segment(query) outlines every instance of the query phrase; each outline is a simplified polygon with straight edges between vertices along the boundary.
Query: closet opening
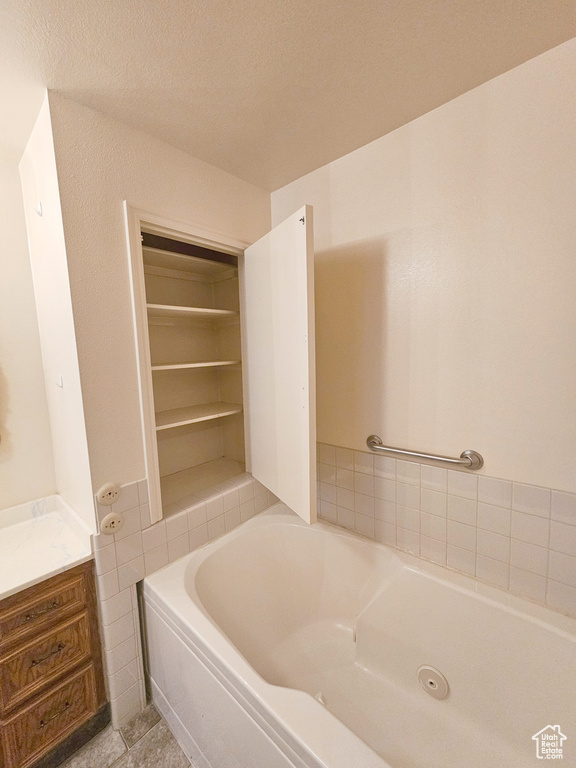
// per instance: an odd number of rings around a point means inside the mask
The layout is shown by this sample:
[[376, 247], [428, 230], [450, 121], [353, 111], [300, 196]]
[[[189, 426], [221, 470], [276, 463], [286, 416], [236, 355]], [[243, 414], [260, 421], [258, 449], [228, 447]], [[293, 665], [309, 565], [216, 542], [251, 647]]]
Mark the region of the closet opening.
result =
[[149, 354], [161, 499], [163, 514], [192, 503], [195, 496], [244, 472], [245, 465], [238, 259], [237, 255], [164, 236], [141, 229], [142, 254], [148, 333]]
[[309, 523], [316, 521], [313, 233], [312, 208], [305, 206], [251, 244], [220, 233], [181, 224], [131, 207], [125, 200], [125, 210], [136, 341], [144, 453], [150, 500], [150, 520], [155, 522], [235, 483], [246, 471]]

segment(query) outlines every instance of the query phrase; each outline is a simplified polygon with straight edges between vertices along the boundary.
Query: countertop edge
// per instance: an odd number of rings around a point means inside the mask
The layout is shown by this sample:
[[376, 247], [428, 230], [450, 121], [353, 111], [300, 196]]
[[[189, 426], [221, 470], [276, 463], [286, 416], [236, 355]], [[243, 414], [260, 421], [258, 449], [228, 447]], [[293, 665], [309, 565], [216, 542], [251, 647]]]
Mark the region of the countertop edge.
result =
[[41, 583], [49, 579], [54, 576], [64, 572], [84, 563], [94, 559], [94, 554], [90, 552], [85, 555], [74, 558], [62, 566], [55, 568], [43, 573], [40, 573], [23, 583], [20, 583], [11, 587], [4, 591], [0, 592], [0, 601], [19, 593], [30, 587]]

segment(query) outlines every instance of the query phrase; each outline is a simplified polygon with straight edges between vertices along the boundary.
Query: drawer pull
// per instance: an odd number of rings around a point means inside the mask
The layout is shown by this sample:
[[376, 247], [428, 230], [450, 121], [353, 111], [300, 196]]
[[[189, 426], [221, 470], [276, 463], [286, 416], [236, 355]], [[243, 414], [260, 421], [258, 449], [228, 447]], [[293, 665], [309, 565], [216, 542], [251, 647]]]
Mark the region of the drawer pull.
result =
[[61, 605], [60, 601], [55, 600], [45, 607], [37, 610], [38, 611], [28, 613], [24, 615], [23, 623], [30, 621], [48, 612], [57, 608]]
[[56, 655], [62, 651], [66, 647], [66, 643], [61, 642], [56, 646], [54, 646], [52, 650], [44, 656], [38, 659], [33, 659], [30, 666], [34, 667], [50, 658], [52, 656]]
[[41, 720], [38, 727], [41, 728], [45, 727], [48, 723], [56, 718], [65, 712], [71, 705], [69, 701], [65, 701], [64, 707], [52, 714], [46, 718]]

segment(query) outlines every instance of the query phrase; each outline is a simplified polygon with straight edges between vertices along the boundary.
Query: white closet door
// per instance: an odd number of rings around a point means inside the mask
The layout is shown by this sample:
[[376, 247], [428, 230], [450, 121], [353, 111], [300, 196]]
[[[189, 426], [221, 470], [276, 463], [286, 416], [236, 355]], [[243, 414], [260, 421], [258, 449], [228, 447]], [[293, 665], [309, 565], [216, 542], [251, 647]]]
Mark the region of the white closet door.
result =
[[306, 205], [245, 251], [243, 288], [244, 338], [243, 361], [245, 384], [245, 404], [248, 464], [253, 475], [309, 524], [316, 521], [316, 473], [314, 307], [313, 242], [312, 208]]

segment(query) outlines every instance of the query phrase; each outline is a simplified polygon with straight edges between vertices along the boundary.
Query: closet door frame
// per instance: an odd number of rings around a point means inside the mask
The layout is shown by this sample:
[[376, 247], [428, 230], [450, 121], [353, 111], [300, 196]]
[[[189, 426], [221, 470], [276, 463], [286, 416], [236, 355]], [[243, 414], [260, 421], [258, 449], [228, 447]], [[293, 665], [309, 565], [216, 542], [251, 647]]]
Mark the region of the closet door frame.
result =
[[[148, 325], [141, 230], [159, 235], [224, 252], [238, 256], [238, 272], [240, 287], [240, 312], [241, 318], [243, 313], [242, 299], [243, 295], [243, 253], [250, 243], [236, 239], [217, 231], [204, 228], [192, 223], [183, 223], [137, 208], [124, 200], [124, 210], [132, 299], [132, 304], [136, 351], [144, 454], [149, 493], [151, 524], [159, 521], [163, 518], [152, 377]], [[242, 354], [244, 354], [244, 342], [242, 338]], [[246, 457], [250, 455], [246, 445]]]

